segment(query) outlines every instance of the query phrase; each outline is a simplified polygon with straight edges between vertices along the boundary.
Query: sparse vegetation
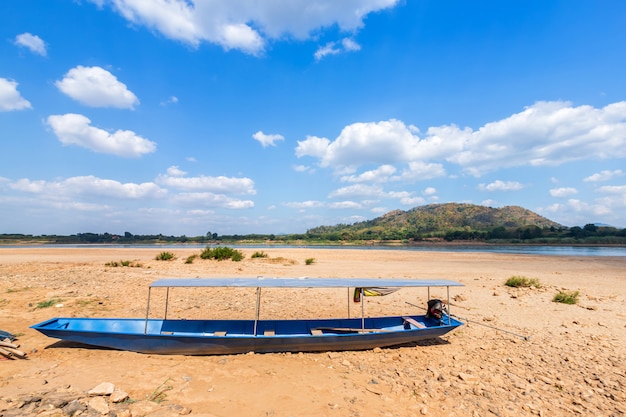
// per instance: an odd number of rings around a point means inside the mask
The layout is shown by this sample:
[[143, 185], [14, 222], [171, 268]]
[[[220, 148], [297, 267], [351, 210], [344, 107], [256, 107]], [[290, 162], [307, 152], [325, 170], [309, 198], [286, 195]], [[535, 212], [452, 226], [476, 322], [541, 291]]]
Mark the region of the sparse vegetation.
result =
[[530, 287], [541, 288], [541, 284], [539, 280], [535, 278], [529, 278], [522, 276], [513, 276], [508, 279], [505, 283], [506, 286], [517, 288], [522, 287]]
[[164, 261], [168, 261], [173, 260], [176, 258], [174, 254], [171, 252], [163, 251], [165, 252], [162, 252], [156, 256], [156, 260]]
[[168, 378], [161, 384], [157, 387], [148, 395], [146, 399], [156, 403], [160, 403], [166, 400], [167, 396], [166, 392], [172, 390], [174, 386], [166, 385], [170, 378]]
[[579, 296], [579, 291], [561, 291], [555, 295], [553, 299], [554, 302], [562, 303], [567, 304], [577, 304]]
[[214, 259], [219, 261], [229, 259], [236, 262], [240, 261], [244, 259], [244, 254], [240, 251], [232, 248], [226, 247], [218, 247], [214, 248], [206, 247], [199, 256], [203, 259]]
[[192, 264], [194, 261], [198, 256], [197, 254], [193, 254], [189, 256], [188, 256], [185, 261], [185, 264]]
[[308, 258], [305, 260], [305, 264], [307, 265], [311, 265], [315, 263], [316, 261], [316, 259], [314, 258]]
[[257, 251], [252, 254], [251, 258], [268, 258], [269, 255], [266, 253], [262, 251]]
[[113, 261], [105, 263], [105, 266], [112, 267], [141, 267], [143, 266], [139, 263], [134, 261], [126, 260], [123, 260], [119, 261]]
[[17, 292], [26, 291], [32, 288], [28, 286], [27, 287], [15, 288], [8, 288], [6, 292], [8, 293], [12, 293]]
[[62, 301], [59, 299], [51, 299], [49, 300], [37, 303], [35, 306], [36, 309], [40, 309], [52, 307], [53, 306]]

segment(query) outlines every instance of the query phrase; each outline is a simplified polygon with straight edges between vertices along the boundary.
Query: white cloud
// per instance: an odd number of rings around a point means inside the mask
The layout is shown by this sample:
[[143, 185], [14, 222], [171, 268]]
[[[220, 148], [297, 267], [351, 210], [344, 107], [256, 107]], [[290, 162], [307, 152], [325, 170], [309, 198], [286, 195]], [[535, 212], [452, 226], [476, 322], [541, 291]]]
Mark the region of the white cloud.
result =
[[276, 146], [276, 142], [279, 141], [284, 140], [283, 136], [279, 134], [264, 134], [261, 130], [251, 136], [260, 143], [264, 148], [270, 146]]
[[487, 124], [476, 131], [472, 131], [462, 137], [463, 147], [462, 151], [448, 157], [449, 161], [459, 164], [474, 175], [480, 175], [484, 172], [506, 167], [519, 166], [559, 165], [566, 162], [578, 160], [620, 158], [626, 156], [626, 102], [617, 102], [598, 109], [588, 106], [572, 107], [570, 102], [538, 102], [521, 112], [499, 121]]
[[309, 166], [303, 165], [297, 165], [293, 166], [294, 171], [298, 172], [309, 173], [314, 173], [315, 171], [315, 169]]
[[379, 183], [388, 181], [392, 175], [396, 172], [396, 168], [391, 165], [382, 165], [374, 170], [366, 171], [359, 175], [347, 175], [342, 177], [340, 181], [347, 182], [357, 183], [362, 182], [370, 182]]
[[562, 188], [551, 189], [549, 192], [551, 196], [556, 197], [562, 198], [563, 197], [570, 197], [568, 196], [574, 195], [578, 193], [578, 190], [574, 188], [570, 187], [560, 187]]
[[112, 133], [102, 129], [91, 126], [91, 120], [82, 115], [69, 113], [64, 115], [52, 115], [48, 117], [47, 122], [51, 127], [59, 140], [65, 145], [76, 145], [100, 153], [112, 154], [117, 156], [131, 158], [136, 158], [156, 150], [156, 144], [128, 130], [118, 130]]
[[601, 171], [583, 179], [583, 181], [588, 182], [601, 182], [610, 180], [616, 177], [620, 177], [620, 176], [624, 175], [622, 170], [618, 169], [613, 171], [605, 170]]
[[161, 106], [165, 106], [171, 104], [177, 104], [179, 100], [176, 96], [171, 96], [166, 100], [161, 102], [160, 104]]
[[195, 207], [199, 206], [219, 208], [236, 209], [245, 209], [254, 207], [254, 202], [251, 200], [241, 200], [222, 194], [217, 194], [209, 192], [198, 192], [196, 193], [181, 193], [174, 196], [172, 200], [175, 203], [185, 205], [192, 205]]
[[408, 163], [408, 168], [404, 169], [400, 175], [391, 179], [397, 181], [414, 182], [416, 181], [442, 177], [446, 175], [445, 167], [438, 163], [427, 163], [420, 161], [413, 161]]
[[0, 111], [9, 111], [27, 109], [32, 108], [31, 103], [20, 95], [17, 89], [18, 83], [12, 80], [4, 78], [0, 78]]
[[109, 107], [133, 109], [135, 105], [139, 104], [138, 98], [129, 90], [125, 84], [121, 82], [112, 74], [108, 71], [100, 67], [86, 67], [78, 65], [67, 72], [62, 80], [54, 82], [60, 91], [82, 104], [92, 107]]
[[219, 176], [215, 177], [209, 176], [185, 177], [183, 172], [176, 169], [169, 168], [168, 175], [159, 175], [155, 181], [161, 185], [185, 191], [204, 192], [220, 194], [229, 194], [252, 195], [257, 194], [254, 185], [254, 181], [248, 178], [242, 178]]
[[[363, 26], [364, 18], [371, 13], [395, 6], [399, 0], [358, 0], [346, 1], [324, 0], [280, 0], [259, 2], [255, 0], [242, 0], [238, 1], [220, 0], [155, 0], [148, 2], [141, 0], [90, 0], [100, 6], [108, 4], [130, 22], [145, 26], [162, 34], [167, 37], [196, 47], [202, 42], [210, 42], [221, 46], [226, 50], [237, 49], [249, 54], [258, 55], [262, 54], [268, 41], [284, 38], [292, 38], [306, 40], [316, 35], [320, 29], [337, 25], [342, 32], [354, 32]], [[354, 50], [357, 46], [348, 39], [341, 42], [341, 47], [345, 50]]]
[[604, 186], [600, 187], [595, 191], [599, 192], [611, 194], [617, 194], [623, 196], [626, 203], [626, 185], [622, 185], [620, 186]]
[[46, 44], [39, 36], [28, 33], [22, 33], [24, 34], [17, 35], [15, 39], [15, 44], [19, 46], [28, 48], [32, 52], [39, 55], [43, 56], [47, 56]]
[[184, 171], [180, 170], [178, 166], [172, 166], [167, 169], [167, 174], [170, 176], [177, 177], [181, 177], [186, 175], [187, 173]]
[[514, 181], [505, 181], [497, 180], [493, 182], [488, 184], [479, 184], [477, 188], [482, 191], [494, 192], [497, 191], [516, 191], [524, 188], [524, 185], [518, 182]]
[[309, 136], [303, 141], [297, 141], [298, 145], [295, 150], [296, 155], [298, 158], [306, 156], [316, 157], [319, 158], [323, 158], [327, 151], [330, 144], [330, 139], [313, 136]]
[[343, 201], [341, 202], [334, 202], [329, 204], [328, 207], [332, 209], [345, 209], [358, 210], [363, 208], [363, 205], [360, 203], [352, 201]]
[[307, 201], [297, 202], [288, 202], [284, 204], [286, 206], [290, 208], [301, 209], [306, 209], [323, 207], [324, 203], [319, 201], [311, 200]]
[[345, 38], [338, 42], [329, 42], [323, 46], [319, 47], [317, 51], [313, 54], [316, 61], [319, 61], [323, 58], [329, 55], [335, 55], [348, 52], [352, 52], [360, 50], [361, 46], [352, 39], [350, 38]]
[[49, 182], [41, 180], [34, 181], [27, 179], [23, 179], [16, 181], [10, 185], [13, 190], [41, 195], [56, 199], [69, 196], [96, 197], [105, 197], [111, 199], [132, 199], [137, 200], [151, 198], [163, 198], [168, 192], [152, 182], [138, 184], [136, 183], [121, 183], [117, 181], [108, 179], [103, 179], [93, 176], [77, 176], [58, 181]]
[[321, 167], [354, 167], [366, 164], [389, 164], [409, 161], [419, 140], [411, 132], [403, 123], [394, 119], [375, 123], [355, 123], [345, 127], [335, 141], [331, 142], [327, 139], [321, 139], [314, 136], [307, 137], [305, 141], [299, 142], [295, 152], [298, 157], [306, 156], [319, 157]]
[[365, 197], [370, 198], [379, 198], [386, 195], [383, 188], [379, 186], [372, 186], [361, 184], [357, 184], [337, 189], [329, 194], [329, 198], [355, 198], [359, 197], [361, 198]]
[[436, 194], [437, 192], [436, 188], [432, 187], [428, 187], [424, 189], [422, 193], [423, 195], [430, 196]]
[[[617, 102], [598, 109], [588, 106], [573, 107], [568, 102], [538, 102], [521, 112], [499, 121], [486, 124], [475, 131], [468, 127], [461, 129], [454, 125], [430, 127], [423, 138], [418, 137], [419, 130], [398, 120], [392, 119], [380, 122], [356, 123], [346, 126], [335, 140], [310, 136], [304, 141], [299, 141], [295, 151], [298, 158], [307, 156], [319, 159], [320, 167], [331, 167], [338, 171], [345, 170], [356, 171], [359, 166], [406, 163], [427, 165], [435, 170], [430, 178], [445, 175], [443, 162], [455, 164], [467, 173], [478, 176], [487, 172], [510, 167], [523, 166], [558, 165], [575, 160], [621, 158], [626, 157], [626, 102]], [[419, 169], [404, 172], [408, 176], [413, 172], [423, 172], [418, 165], [414, 165]]]

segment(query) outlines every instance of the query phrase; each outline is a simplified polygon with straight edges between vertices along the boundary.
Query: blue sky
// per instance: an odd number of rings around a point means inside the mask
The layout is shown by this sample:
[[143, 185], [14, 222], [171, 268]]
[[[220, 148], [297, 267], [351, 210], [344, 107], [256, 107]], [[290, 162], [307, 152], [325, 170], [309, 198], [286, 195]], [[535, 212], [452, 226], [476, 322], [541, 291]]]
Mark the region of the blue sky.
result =
[[83, 232], [184, 235], [266, 233], [302, 233], [311, 227], [368, 220], [390, 211], [435, 203], [462, 202], [492, 206], [520, 205], [569, 227], [599, 222], [626, 228], [626, 2], [619, 0], [432, 1], [360, 0], [66, 0], [4, 0], [0, 8], [0, 233], [71, 234]]

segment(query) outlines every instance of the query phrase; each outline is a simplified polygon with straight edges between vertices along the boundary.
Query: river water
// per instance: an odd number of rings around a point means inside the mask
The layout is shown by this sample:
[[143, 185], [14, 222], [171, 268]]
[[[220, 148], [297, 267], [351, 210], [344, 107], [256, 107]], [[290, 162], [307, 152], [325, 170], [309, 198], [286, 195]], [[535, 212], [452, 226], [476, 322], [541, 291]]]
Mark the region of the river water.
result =
[[[352, 249], [367, 250], [399, 250], [429, 252], [470, 252], [493, 253], [520, 254], [558, 256], [573, 256], [578, 257], [593, 256], [626, 257], [626, 247], [618, 246], [563, 246], [541, 245], [424, 245], [402, 246], [320, 246], [316, 245], [306, 246], [271, 245], [237, 245], [221, 244], [212, 246], [226, 246], [239, 249], [295, 248], [308, 248], [338, 250]], [[5, 248], [86, 248], [100, 249], [105, 248], [154, 248], [165, 249], [188, 248], [206, 248], [205, 244], [191, 244], [187, 245], [0, 245], [0, 249]]]

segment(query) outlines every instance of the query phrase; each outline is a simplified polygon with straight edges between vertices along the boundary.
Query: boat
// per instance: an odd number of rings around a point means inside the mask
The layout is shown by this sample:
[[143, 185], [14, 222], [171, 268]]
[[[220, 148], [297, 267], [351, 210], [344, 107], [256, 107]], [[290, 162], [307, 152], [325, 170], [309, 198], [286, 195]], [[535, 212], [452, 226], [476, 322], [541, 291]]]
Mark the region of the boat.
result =
[[[364, 350], [410, 344], [442, 336], [464, 324], [449, 313], [450, 287], [463, 286], [459, 282], [448, 280], [386, 279], [360, 278], [281, 278], [256, 277], [252, 278], [168, 278], [155, 281], [148, 288], [146, 316], [141, 318], [85, 318], [55, 317], [30, 327], [49, 337], [85, 345], [150, 354], [211, 355], [283, 352], [306, 352]], [[254, 319], [168, 319], [168, 310], [171, 294], [179, 288], [197, 288], [236, 287], [256, 289], [256, 310]], [[262, 288], [348, 288], [348, 318], [278, 319], [260, 318]], [[428, 289], [428, 303], [423, 313], [398, 316], [384, 316], [370, 317], [365, 314], [366, 299], [369, 294], [382, 294], [376, 289], [399, 290], [407, 287], [424, 287]], [[166, 289], [163, 318], [150, 317], [151, 294], [158, 289]], [[430, 287], [446, 287], [448, 300], [447, 305], [439, 300], [430, 300]], [[350, 303], [360, 302], [360, 315], [351, 318]], [[350, 300], [352, 292], [355, 300]]]

